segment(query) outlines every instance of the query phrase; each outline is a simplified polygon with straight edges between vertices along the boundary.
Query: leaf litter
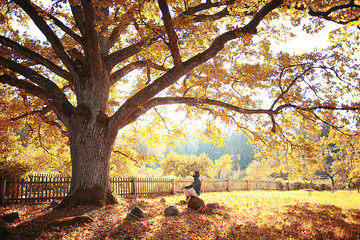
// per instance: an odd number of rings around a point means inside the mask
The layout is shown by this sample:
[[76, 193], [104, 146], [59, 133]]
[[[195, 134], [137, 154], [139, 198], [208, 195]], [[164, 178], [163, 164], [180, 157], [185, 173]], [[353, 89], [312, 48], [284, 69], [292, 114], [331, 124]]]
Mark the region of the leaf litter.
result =
[[[161, 197], [149, 198], [143, 198], [139, 201], [128, 199], [120, 199], [119, 204], [100, 208], [90, 206], [64, 210], [53, 210], [48, 207], [50, 203], [42, 203], [30, 205], [15, 205], [1, 208], [0, 214], [10, 213], [16, 211], [20, 213], [21, 218], [8, 226], [12, 233], [11, 239], [104, 239], [108, 240], [113, 239], [175, 239], [215, 239], [219, 240], [234, 239], [360, 239], [360, 208], [348, 208], [345, 203], [329, 204], [327, 197], [325, 203], [315, 197], [303, 198], [297, 193], [293, 192], [249, 191], [238, 192], [204, 193], [201, 196], [205, 203], [216, 202], [220, 205], [220, 209], [204, 209], [196, 210], [188, 209], [186, 205], [175, 205], [183, 197], [182, 195], [166, 196], [166, 203], [159, 203]], [[92, 218], [94, 222], [76, 226], [45, 228], [50, 221], [60, 218], [79, 215], [86, 215]], [[139, 207], [145, 212], [145, 217], [138, 220], [125, 220], [126, 214], [135, 206]], [[164, 216], [165, 208], [174, 204], [180, 212], [180, 216]], [[359, 198], [358, 193], [353, 196]]]

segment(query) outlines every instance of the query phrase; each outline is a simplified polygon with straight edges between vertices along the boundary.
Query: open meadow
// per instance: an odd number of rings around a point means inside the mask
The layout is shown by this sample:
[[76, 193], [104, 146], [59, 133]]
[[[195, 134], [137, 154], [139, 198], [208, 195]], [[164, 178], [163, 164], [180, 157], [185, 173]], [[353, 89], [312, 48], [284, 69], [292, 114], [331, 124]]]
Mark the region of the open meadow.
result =
[[[121, 199], [119, 204], [102, 208], [88, 207], [80, 207], [70, 210], [51, 210], [48, 203], [32, 205], [18, 205], [1, 208], [1, 214], [17, 211], [21, 214], [21, 219], [8, 226], [13, 233], [10, 239], [152, 239], [239, 239], [354, 239], [360, 239], [360, 195], [356, 192], [337, 191], [337, 193], [299, 190], [300, 191], [245, 191], [210, 193], [204, 193], [200, 196], [206, 203], [218, 202], [221, 208], [210, 211], [197, 211], [189, 209], [183, 205], [176, 205], [180, 212], [180, 216], [164, 216], [164, 209], [168, 206], [174, 205], [183, 199], [183, 195], [165, 196], [166, 202], [160, 203], [161, 197], [153, 198], [143, 198], [139, 200]], [[45, 228], [50, 221], [58, 218], [84, 214], [91, 217], [94, 221], [83, 225], [59, 228]], [[125, 221], [126, 214], [135, 206], [139, 206], [145, 213], [145, 217], [140, 220]]]

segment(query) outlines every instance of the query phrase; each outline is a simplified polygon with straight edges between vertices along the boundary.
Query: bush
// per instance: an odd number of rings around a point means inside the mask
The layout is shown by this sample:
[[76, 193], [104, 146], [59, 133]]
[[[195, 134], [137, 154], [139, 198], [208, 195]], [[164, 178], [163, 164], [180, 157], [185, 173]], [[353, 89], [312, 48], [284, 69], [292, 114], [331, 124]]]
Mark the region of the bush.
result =
[[5, 160], [0, 162], [0, 179], [18, 178], [23, 177], [28, 173], [31, 171], [31, 166], [25, 163], [22, 163], [9, 160]]

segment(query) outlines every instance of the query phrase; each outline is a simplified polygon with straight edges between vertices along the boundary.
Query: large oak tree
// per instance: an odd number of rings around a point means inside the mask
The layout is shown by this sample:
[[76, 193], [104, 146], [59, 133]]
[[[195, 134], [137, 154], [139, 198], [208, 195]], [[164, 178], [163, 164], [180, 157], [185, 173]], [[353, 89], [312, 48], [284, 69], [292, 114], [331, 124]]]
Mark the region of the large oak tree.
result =
[[[289, 33], [288, 26], [281, 24], [282, 19], [290, 19], [294, 25], [308, 15], [312, 16], [313, 26], [309, 31], [315, 32], [324, 20], [345, 24], [356, 22], [359, 17], [359, 5], [354, 1], [312, 1], [254, 0], [250, 1], [234, 0], [207, 0], [203, 2], [196, 0], [146, 0], [120, 1], [64, 0], [52, 1], [51, 5], [45, 5], [45, 1], [13, 0], [1, 0], [0, 31], [0, 82], [19, 89], [18, 94], [35, 96], [43, 101], [35, 101], [26, 114], [42, 114], [43, 118], [66, 131], [69, 139], [72, 165], [72, 179], [70, 192], [63, 202], [63, 206], [90, 204], [102, 205], [116, 202], [110, 191], [109, 175], [110, 157], [118, 131], [123, 129], [150, 110], [162, 105], [178, 104], [190, 115], [206, 111], [228, 122], [233, 121], [240, 125], [237, 119], [239, 115], [258, 115], [257, 119], [273, 131], [277, 130], [276, 116], [286, 109], [315, 112], [320, 109], [357, 109], [357, 105], [345, 104], [340, 106], [328, 100], [327, 95], [317, 93], [327, 89], [316, 81], [316, 75], [321, 73], [326, 84], [335, 78], [347, 60], [340, 55], [308, 54], [294, 58], [286, 54], [272, 55], [269, 49], [270, 41], [284, 41]], [[267, 91], [272, 103], [263, 109], [260, 101], [256, 96], [261, 88]], [[46, 39], [33, 37], [25, 29], [34, 24]], [[314, 98], [305, 97], [310, 92]], [[335, 66], [335, 62], [343, 63]]]

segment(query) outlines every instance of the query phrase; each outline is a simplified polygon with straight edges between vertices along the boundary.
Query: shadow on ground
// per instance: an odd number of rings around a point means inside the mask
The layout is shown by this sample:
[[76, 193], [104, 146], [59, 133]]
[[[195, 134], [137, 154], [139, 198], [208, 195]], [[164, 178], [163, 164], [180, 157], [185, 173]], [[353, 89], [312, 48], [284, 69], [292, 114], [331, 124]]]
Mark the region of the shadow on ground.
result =
[[[47, 228], [48, 223], [54, 220], [61, 218], [76, 216], [86, 214], [96, 209], [96, 207], [80, 207], [72, 209], [62, 210], [55, 210], [45, 208], [39, 204], [37, 207], [43, 211], [35, 217], [21, 223], [14, 228], [10, 228], [11, 232], [9, 239], [16, 239], [22, 240], [33, 239], [37, 239], [44, 233], [51, 231], [61, 231], [56, 229]], [[37, 205], [29, 206], [36, 209]], [[30, 217], [28, 216], [21, 216], [24, 217]]]

